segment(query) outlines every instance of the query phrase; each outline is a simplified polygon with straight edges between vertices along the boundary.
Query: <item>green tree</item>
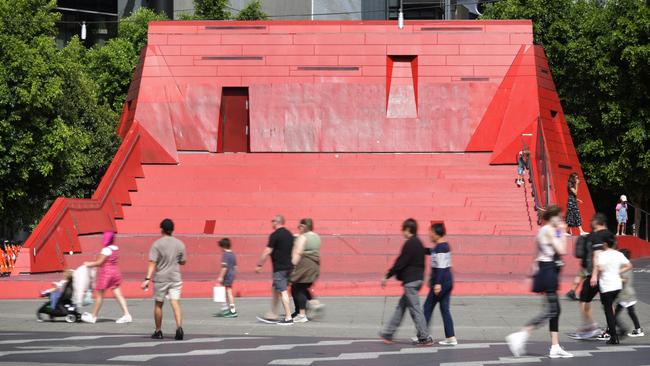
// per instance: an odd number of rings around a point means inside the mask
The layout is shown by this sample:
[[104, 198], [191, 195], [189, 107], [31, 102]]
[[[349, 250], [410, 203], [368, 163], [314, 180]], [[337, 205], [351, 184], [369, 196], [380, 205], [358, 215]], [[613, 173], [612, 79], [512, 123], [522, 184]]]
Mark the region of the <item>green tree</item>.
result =
[[211, 20], [227, 20], [231, 18], [231, 14], [228, 8], [228, 0], [194, 0], [195, 15], [200, 19]]
[[268, 15], [262, 10], [262, 6], [260, 0], [253, 0], [243, 9], [237, 14], [236, 19], [239, 20], [264, 20], [268, 19]]
[[134, 71], [139, 61], [139, 56], [147, 41], [148, 24], [152, 21], [168, 19], [164, 14], [158, 14], [147, 8], [141, 7], [128, 17], [121, 19], [118, 28], [118, 37], [110, 40], [105, 45], [98, 45], [87, 52], [86, 61], [90, 73], [98, 84], [100, 89], [99, 98], [100, 102], [108, 105], [117, 113], [121, 113], [122, 109]]
[[157, 21], [168, 20], [165, 14], [156, 12], [145, 7], [140, 7], [129, 16], [121, 19], [118, 25], [118, 37], [131, 43], [138, 55], [147, 42], [148, 28], [148, 24], [153, 21]]
[[[650, 126], [650, 7], [643, 0], [532, 0], [528, 1], [512, 0], [502, 0], [487, 7], [483, 18], [498, 19], [532, 19], [534, 23], [535, 41], [544, 46], [582, 166], [590, 184], [595, 190], [615, 195], [627, 193], [633, 204], [647, 207], [650, 189], [650, 145], [648, 133]], [[600, 207], [596, 201], [597, 208], [610, 211], [612, 207]]]
[[37, 221], [57, 195], [83, 197], [90, 194], [114, 152], [117, 139], [113, 130], [117, 115], [99, 101], [97, 84], [88, 76], [84, 61], [85, 49], [76, 37], [62, 50], [57, 49], [53, 36], [56, 32], [55, 23], [59, 16], [54, 10], [57, 2], [42, 0], [22, 0], [18, 1], [0, 0], [0, 236], [8, 235]]

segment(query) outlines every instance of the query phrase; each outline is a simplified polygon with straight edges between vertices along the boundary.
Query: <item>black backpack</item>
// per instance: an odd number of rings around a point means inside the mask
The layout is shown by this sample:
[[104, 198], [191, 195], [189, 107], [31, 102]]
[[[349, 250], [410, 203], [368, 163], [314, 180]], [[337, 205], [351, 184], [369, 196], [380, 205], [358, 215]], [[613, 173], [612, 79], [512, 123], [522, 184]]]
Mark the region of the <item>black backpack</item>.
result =
[[588, 253], [590, 250], [587, 235], [582, 235], [577, 238], [577, 239], [575, 243], [575, 250], [574, 254], [576, 258], [581, 259], [585, 259], [585, 257]]

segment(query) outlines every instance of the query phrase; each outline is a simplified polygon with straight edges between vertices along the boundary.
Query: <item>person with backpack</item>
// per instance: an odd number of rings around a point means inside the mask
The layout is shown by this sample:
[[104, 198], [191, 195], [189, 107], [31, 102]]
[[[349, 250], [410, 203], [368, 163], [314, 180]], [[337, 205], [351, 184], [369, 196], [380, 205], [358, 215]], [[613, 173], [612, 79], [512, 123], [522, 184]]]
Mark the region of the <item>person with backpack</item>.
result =
[[[566, 298], [573, 301], [577, 301], [579, 300], [577, 295], [579, 286], [580, 286], [585, 276], [582, 266], [579, 271], [574, 278], [571, 289], [565, 294]], [[574, 250], [574, 256], [581, 260], [585, 257], [587, 249], [587, 236], [579, 236], [576, 240]]]
[[579, 297], [579, 306], [582, 317], [583, 325], [579, 328], [577, 332], [569, 334], [570, 337], [579, 340], [593, 338], [598, 336], [602, 333], [598, 325], [593, 319], [591, 304], [594, 298], [599, 293], [598, 276], [594, 277], [594, 261], [600, 251], [604, 250], [605, 245], [612, 248], [616, 248], [616, 242], [614, 234], [607, 230], [606, 223], [606, 215], [597, 212], [591, 220], [592, 232], [585, 237], [584, 241], [577, 241], [576, 255], [580, 254], [581, 264], [582, 286]]

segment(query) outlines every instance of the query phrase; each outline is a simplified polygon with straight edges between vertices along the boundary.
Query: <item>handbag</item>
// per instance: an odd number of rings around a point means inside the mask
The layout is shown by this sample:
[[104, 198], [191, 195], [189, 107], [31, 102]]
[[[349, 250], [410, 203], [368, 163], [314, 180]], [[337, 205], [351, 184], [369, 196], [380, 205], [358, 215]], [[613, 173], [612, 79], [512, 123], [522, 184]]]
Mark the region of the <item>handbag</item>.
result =
[[214, 287], [213, 288], [213, 302], [218, 303], [226, 303], [226, 288], [223, 286], [216, 286]]

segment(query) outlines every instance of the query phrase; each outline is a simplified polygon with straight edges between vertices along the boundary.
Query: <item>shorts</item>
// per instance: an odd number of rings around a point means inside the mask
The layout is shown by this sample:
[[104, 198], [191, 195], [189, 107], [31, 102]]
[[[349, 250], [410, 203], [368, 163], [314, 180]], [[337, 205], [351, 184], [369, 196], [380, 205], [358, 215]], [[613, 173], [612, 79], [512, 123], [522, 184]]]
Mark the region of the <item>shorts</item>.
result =
[[590, 303], [599, 292], [599, 286], [597, 282], [596, 286], [591, 286], [590, 282], [591, 276], [586, 276], [582, 282], [582, 287], [579, 298], [579, 302]]
[[281, 292], [286, 291], [288, 288], [288, 283], [290, 272], [291, 271], [286, 270], [284, 271], [279, 271], [273, 272], [273, 284], [272, 286], [274, 291]]
[[154, 297], [155, 301], [163, 303], [167, 296], [170, 300], [180, 300], [182, 287], [182, 282], [154, 282]]
[[524, 175], [525, 169], [524, 167], [518, 167], [518, 171], [517, 169], [518, 175]]

